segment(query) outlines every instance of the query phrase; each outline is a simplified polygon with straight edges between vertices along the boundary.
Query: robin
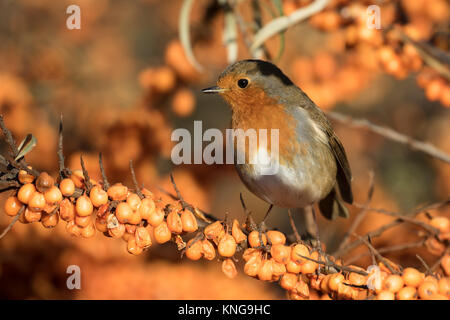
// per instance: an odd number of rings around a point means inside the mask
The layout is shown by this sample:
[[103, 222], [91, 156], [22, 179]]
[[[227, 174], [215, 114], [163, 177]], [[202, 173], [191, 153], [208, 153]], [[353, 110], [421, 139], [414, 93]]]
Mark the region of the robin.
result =
[[[245, 130], [250, 129], [278, 129], [279, 137], [277, 164], [278, 170], [272, 175], [262, 174], [258, 164], [243, 163], [235, 165], [240, 178], [250, 191], [270, 204], [285, 208], [304, 208], [317, 203], [322, 214], [328, 219], [333, 219], [339, 216], [348, 217], [348, 211], [341, 199], [350, 204], [354, 201], [351, 188], [351, 172], [345, 151], [323, 111], [274, 64], [259, 60], [243, 60], [230, 65], [218, 78], [217, 85], [201, 91], [205, 93], [219, 93], [232, 108], [232, 128]], [[235, 143], [234, 148], [238, 148]]]

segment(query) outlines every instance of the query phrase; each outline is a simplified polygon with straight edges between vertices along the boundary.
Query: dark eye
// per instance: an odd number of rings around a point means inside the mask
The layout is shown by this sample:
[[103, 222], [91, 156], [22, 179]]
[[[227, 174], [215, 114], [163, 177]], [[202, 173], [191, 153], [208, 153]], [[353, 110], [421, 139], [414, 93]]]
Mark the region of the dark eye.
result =
[[237, 83], [240, 88], [244, 88], [247, 87], [248, 83], [248, 80], [246, 79], [239, 79]]

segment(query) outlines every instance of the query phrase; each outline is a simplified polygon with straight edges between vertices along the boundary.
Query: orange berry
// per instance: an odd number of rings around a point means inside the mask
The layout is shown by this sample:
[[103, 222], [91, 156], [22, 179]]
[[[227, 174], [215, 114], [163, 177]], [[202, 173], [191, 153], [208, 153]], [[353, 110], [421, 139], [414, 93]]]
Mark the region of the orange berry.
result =
[[76, 211], [77, 215], [84, 217], [86, 216], [90, 216], [93, 212], [93, 206], [91, 201], [90, 198], [85, 195], [81, 195], [76, 201]]
[[175, 234], [179, 234], [183, 231], [182, 227], [182, 223], [180, 215], [175, 211], [177, 210], [172, 210], [168, 215], [166, 220], [167, 222], [168, 227], [171, 232]]
[[439, 216], [441, 217], [436, 217], [432, 218], [429, 224], [437, 229], [442, 233], [446, 233], [450, 232], [450, 219], [446, 218], [448, 217]]
[[50, 189], [54, 184], [54, 180], [48, 173], [44, 172], [42, 172], [38, 177], [36, 181], [36, 188], [39, 192], [43, 193]]
[[237, 274], [237, 270], [235, 264], [232, 259], [228, 258], [222, 262], [222, 271], [227, 277], [231, 279], [235, 278]]
[[44, 195], [40, 192], [35, 191], [29, 200], [28, 203], [28, 207], [30, 210], [37, 211], [41, 211], [46, 205], [46, 203]]
[[106, 219], [105, 218], [97, 217], [95, 220], [95, 227], [98, 231], [103, 233], [108, 231]]
[[[34, 180], [34, 176], [30, 174], [29, 174], [24, 170], [20, 170], [18, 176], [19, 182], [23, 184], [32, 183]], [[30, 167], [29, 167], [30, 169], [32, 168]]]
[[[430, 253], [436, 255], [441, 256], [444, 252], [446, 248], [446, 246], [440, 241], [434, 237], [429, 237], [425, 242], [425, 246]], [[438, 235], [441, 236], [442, 234]]]
[[185, 232], [195, 232], [198, 228], [197, 220], [196, 219], [192, 212], [188, 210], [184, 210], [181, 212], [181, 216], [182, 230]]
[[272, 280], [274, 281], [278, 281], [282, 275], [284, 275], [286, 272], [286, 266], [282, 263], [277, 262], [272, 258], [270, 259], [273, 261], [272, 266]]
[[344, 282], [345, 278], [341, 273], [335, 273], [331, 275], [328, 281], [328, 286], [330, 290], [335, 291], [337, 292], [340, 284]]
[[283, 245], [284, 244], [275, 244], [277, 245], [272, 245], [271, 250], [271, 255], [274, 259], [276, 261], [281, 263], [286, 264], [290, 261], [291, 253], [291, 247]]
[[27, 222], [31, 223], [40, 221], [41, 217], [42, 217], [42, 213], [41, 211], [37, 211], [31, 210], [28, 208], [26, 208], [24, 213], [24, 217]]
[[59, 222], [59, 218], [58, 214], [54, 213], [55, 214], [43, 214], [41, 220], [42, 225], [46, 228], [51, 228], [55, 227], [58, 223]]
[[62, 202], [62, 194], [60, 190], [57, 186], [52, 186], [51, 188], [44, 193], [44, 196], [46, 203], [51, 204], [55, 204], [60, 202], [61, 200]]
[[438, 282], [439, 293], [445, 295], [450, 296], [450, 278], [441, 278]]
[[127, 251], [131, 254], [135, 255], [139, 255], [143, 252], [143, 248], [141, 247], [136, 243], [136, 239], [134, 237], [130, 237], [128, 241], [127, 242]]
[[262, 260], [261, 256], [253, 256], [245, 263], [244, 268], [244, 273], [248, 275], [248, 276], [255, 277], [258, 275], [262, 265]]
[[213, 245], [209, 240], [205, 239], [201, 241], [202, 245], [202, 253], [204, 258], [208, 260], [212, 260], [215, 258], [216, 254], [216, 253], [215, 249]]
[[251, 258], [256, 256], [261, 257], [262, 257], [262, 253], [261, 250], [254, 248], [246, 248], [242, 256], [244, 260], [244, 261], [248, 261]]
[[60, 190], [63, 196], [68, 197], [72, 196], [75, 191], [75, 186], [74, 182], [70, 179], [68, 178], [62, 179], [59, 185]]
[[108, 201], [108, 196], [106, 191], [102, 188], [99, 186], [94, 186], [91, 190], [89, 196], [90, 199], [94, 207], [99, 207], [107, 203]]
[[135, 235], [136, 244], [140, 247], [145, 249], [146, 248], [150, 247], [152, 244], [151, 237], [149, 232], [147, 228], [141, 226], [136, 228]]
[[417, 296], [417, 292], [416, 288], [409, 286], [405, 286], [398, 291], [396, 295], [398, 300], [415, 300]]
[[239, 225], [239, 223], [237, 219], [235, 219], [233, 220], [232, 229], [232, 235], [237, 243], [239, 243], [244, 241], [248, 238], [246, 236], [241, 229]]
[[194, 239], [189, 240], [186, 246], [186, 249], [185, 254], [188, 259], [193, 260], [199, 260], [202, 256], [203, 249], [202, 242], [199, 240], [194, 238]]
[[78, 169], [71, 172], [73, 173], [70, 176], [70, 178], [73, 182], [77, 188], [83, 188], [84, 186], [84, 176], [82, 170]]
[[107, 223], [108, 233], [111, 237], [116, 238], [120, 238], [125, 234], [126, 230], [126, 228], [124, 224], [118, 222], [117, 218], [114, 214], [110, 214], [107, 218]]
[[141, 203], [138, 210], [141, 217], [141, 219], [148, 221], [152, 213], [154, 212], [156, 207], [154, 201], [151, 199], [149, 198], [145, 198], [141, 200]]
[[280, 286], [284, 289], [289, 291], [295, 289], [298, 280], [298, 276], [295, 274], [291, 273], [287, 273], [283, 275], [280, 282]]
[[255, 248], [256, 247], [260, 247], [261, 245], [261, 241], [264, 246], [267, 245], [267, 238], [265, 234], [258, 231], [254, 230], [248, 235], [248, 241], [251, 247]]
[[173, 89], [176, 83], [176, 77], [174, 71], [170, 68], [166, 66], [165, 66], [157, 68], [153, 72], [153, 80], [152, 84], [155, 89], [159, 92], [164, 93], [166, 93]]
[[92, 223], [92, 217], [90, 216], [82, 216], [76, 215], [75, 217], [75, 221], [76, 225], [80, 227], [80, 228], [84, 228], [88, 226], [88, 225]]
[[[308, 260], [303, 263], [302, 264], [301, 269], [301, 273], [304, 274], [310, 274], [314, 273], [317, 269], [318, 267], [318, 263], [315, 262], [310, 260]], [[311, 259], [318, 260], [319, 255], [317, 251], [316, 251], [311, 254]]]
[[90, 238], [94, 236], [96, 232], [96, 230], [93, 223], [92, 222], [85, 227], [81, 228], [80, 233], [81, 231], [81, 236], [84, 238]]
[[127, 198], [126, 202], [129, 204], [133, 211], [134, 211], [138, 210], [140, 205], [141, 205], [141, 200], [139, 196], [135, 193], [130, 193]]
[[164, 220], [164, 216], [165, 214], [163, 210], [159, 207], [156, 207], [154, 211], [153, 209], [153, 212], [151, 212], [149, 217], [147, 221], [151, 226], [156, 227], [160, 225]]
[[428, 100], [433, 101], [439, 100], [443, 91], [445, 86], [445, 82], [440, 78], [438, 78], [431, 80], [428, 84], [425, 89], [425, 94]]
[[418, 294], [421, 299], [428, 300], [435, 294], [437, 294], [439, 289], [437, 283], [430, 281], [423, 281], [418, 288]]
[[81, 228], [78, 227], [73, 220], [71, 221], [69, 221], [66, 225], [66, 231], [71, 235], [77, 237], [81, 236]]
[[404, 284], [404, 282], [401, 276], [397, 275], [389, 275], [385, 280], [383, 285], [384, 289], [390, 291], [394, 293], [398, 292], [399, 290], [403, 288]]
[[310, 257], [310, 255], [308, 247], [302, 244], [297, 244], [292, 248], [291, 253], [291, 258], [292, 260], [301, 264], [309, 260], [306, 259], [301, 257]]
[[446, 253], [448, 254], [445, 254], [441, 261], [441, 267], [442, 267], [444, 271], [447, 276], [450, 276], [450, 254]]
[[122, 201], [126, 199], [128, 194], [128, 188], [120, 183], [115, 183], [117, 184], [112, 185], [107, 191], [108, 196], [113, 200]]
[[70, 221], [74, 219], [75, 215], [75, 209], [73, 204], [67, 197], [60, 202], [60, 209], [59, 207], [60, 215], [61, 219], [65, 221]]
[[221, 221], [217, 221], [215, 222], [210, 224], [204, 229], [204, 233], [207, 239], [210, 239], [213, 240], [217, 245], [219, 240], [225, 233], [225, 231]]
[[445, 107], [450, 108], [450, 85], [447, 85], [447, 86], [443, 88], [443, 90], [441, 94], [440, 100], [441, 104]]
[[[349, 282], [354, 285], [359, 286], [361, 286], [366, 284], [366, 276], [359, 274], [355, 272], [350, 272], [348, 278]], [[364, 269], [353, 265], [352, 265], [348, 267], [350, 267], [357, 270], [364, 271]]]
[[35, 184], [30, 183], [26, 184], [21, 187], [20, 188], [17, 195], [18, 200], [24, 204], [28, 204], [29, 201], [35, 192], [37, 190], [36, 189], [34, 185]]
[[165, 221], [163, 221], [163, 222], [154, 228], [153, 231], [154, 237], [157, 243], [161, 244], [166, 242], [170, 240], [172, 235]]
[[395, 300], [395, 296], [393, 292], [387, 290], [383, 290], [379, 292], [376, 297], [376, 300]]
[[402, 276], [405, 286], [407, 286], [418, 287], [423, 280], [424, 279], [424, 275], [416, 269], [412, 268], [406, 268], [403, 270], [403, 274]]
[[196, 99], [194, 95], [191, 90], [185, 88], [177, 89], [173, 96], [172, 101], [172, 105], [171, 103], [172, 110], [177, 116], [182, 117], [186, 117], [192, 114], [195, 108]]
[[130, 224], [135, 225], [139, 224], [141, 220], [139, 213], [137, 211], [133, 211], [131, 207], [128, 203], [124, 202], [121, 202], [116, 208], [116, 216], [119, 222], [122, 223], [126, 223]]
[[304, 298], [309, 298], [309, 286], [302, 280], [300, 278], [296, 285], [295, 289], [296, 293], [303, 297]]
[[339, 284], [337, 294], [338, 292], [338, 297], [341, 299], [351, 299], [352, 297], [352, 288], [349, 286], [344, 283], [346, 282], [343, 282]]
[[272, 280], [273, 272], [273, 260], [268, 259], [264, 259], [262, 263], [258, 273], [258, 278], [263, 281], [270, 281]]
[[268, 240], [271, 245], [275, 245], [279, 244], [283, 245], [286, 243], [286, 239], [285, 235], [281, 232], [275, 230], [271, 230], [266, 233]]
[[291, 260], [286, 264], [286, 268], [288, 272], [292, 273], [297, 274], [301, 272], [301, 268], [302, 268], [301, 264], [296, 262], [292, 260]]
[[446, 296], [438, 293], [436, 293], [429, 296], [428, 300], [448, 300], [450, 299]]
[[219, 242], [218, 247], [218, 252], [221, 256], [226, 257], [231, 257], [235, 254], [237, 245], [235, 239], [229, 234], [225, 234], [221, 239]]
[[9, 216], [16, 216], [22, 207], [23, 205], [19, 200], [18, 198], [14, 196], [11, 196], [7, 198], [7, 199], [4, 206], [5, 213]]
[[134, 234], [137, 228], [137, 226], [136, 225], [132, 225], [127, 223], [125, 223], [126, 232], [132, 234]]

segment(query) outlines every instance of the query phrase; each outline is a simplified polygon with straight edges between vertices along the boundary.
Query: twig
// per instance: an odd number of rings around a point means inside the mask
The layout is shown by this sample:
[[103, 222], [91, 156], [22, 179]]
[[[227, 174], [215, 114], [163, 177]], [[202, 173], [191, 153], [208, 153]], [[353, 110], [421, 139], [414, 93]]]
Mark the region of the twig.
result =
[[58, 152], [57, 150], [57, 153], [59, 161], [59, 174], [61, 179], [62, 179], [70, 175], [71, 173], [69, 169], [65, 167], [65, 159], [63, 153], [63, 115], [61, 114], [60, 122], [59, 127]]
[[104, 190], [108, 190], [110, 186], [110, 185], [107, 178], [104, 167], [103, 162], [102, 154], [100, 151], [99, 156], [99, 165], [103, 182], [103, 188]]
[[254, 37], [252, 45], [250, 49], [252, 54], [253, 55], [260, 46], [268, 39], [275, 35], [304, 20], [311, 16], [320, 11], [328, 4], [329, 0], [317, 0], [307, 6], [299, 9], [288, 16], [284, 16], [274, 19], [257, 32]]
[[416, 254], [417, 259], [418, 259], [425, 268], [426, 270], [426, 274], [428, 275], [432, 275], [433, 273], [429, 266], [428, 265], [424, 260], [419, 254]]
[[291, 227], [294, 233], [295, 238], [297, 243], [299, 243], [301, 242], [301, 238], [295, 225], [295, 223], [293, 219], [292, 214], [290, 209], [288, 209], [288, 214]]
[[82, 155], [80, 155], [80, 161], [83, 173], [84, 179], [84, 183], [86, 187], [86, 194], [89, 194], [91, 189], [93, 188], [91, 181], [90, 183], [90, 178], [88, 172], [85, 167], [84, 161]]
[[9, 231], [17, 221], [25, 209], [25, 206], [22, 206], [19, 211], [14, 217], [13, 219], [3, 232], [0, 235], [0, 239], [2, 239]]
[[132, 161], [130, 158], [129, 164], [132, 178], [132, 180], [137, 194], [142, 200], [144, 197], [144, 196], [141, 191], [138, 184], [135, 173]]
[[[392, 274], [398, 274], [398, 272], [393, 268], [392, 267], [389, 262], [387, 262], [385, 258], [374, 248], [370, 242], [363, 237], [360, 236], [356, 234], [352, 234], [356, 237], [362, 241], [377, 258], [387, 267]], [[370, 239], [369, 236], [368, 239]]]
[[365, 119], [356, 119], [346, 115], [336, 112], [328, 112], [327, 115], [331, 118], [337, 121], [351, 126], [356, 128], [360, 128], [368, 130], [384, 137], [407, 146], [413, 150], [419, 151], [424, 153], [430, 156], [450, 164], [450, 155], [447, 154], [429, 143], [419, 141], [412, 138], [406, 135], [400, 133], [390, 128], [385, 127], [374, 124]]
[[450, 247], [447, 247], [447, 248], [438, 260], [431, 266], [431, 270], [433, 271], [437, 269], [441, 263], [445, 255], [446, 256], [450, 251]]
[[327, 259], [328, 260], [327, 262], [319, 260], [312, 259], [312, 258], [298, 254], [296, 255], [307, 260], [309, 260], [329, 267], [333, 267], [339, 270], [345, 271], [348, 272], [352, 272], [360, 274], [366, 276], [368, 275], [368, 273], [362, 270], [351, 268], [353, 267], [342, 266], [337, 264], [332, 261]]
[[14, 139], [12, 135], [10, 130], [8, 129], [4, 123], [3, 117], [4, 116], [0, 115], [0, 126], [2, 131], [5, 136], [5, 139], [8, 145], [10, 150], [10, 154], [13, 159], [17, 156], [18, 150]]

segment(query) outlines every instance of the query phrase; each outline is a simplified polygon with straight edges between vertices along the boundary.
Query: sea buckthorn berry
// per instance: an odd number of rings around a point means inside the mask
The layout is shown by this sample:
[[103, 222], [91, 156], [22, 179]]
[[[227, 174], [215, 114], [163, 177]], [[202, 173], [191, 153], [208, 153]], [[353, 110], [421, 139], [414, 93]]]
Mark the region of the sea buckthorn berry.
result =
[[174, 210], [172, 210], [168, 215], [166, 221], [167, 221], [167, 225], [170, 231], [175, 234], [179, 234], [183, 231], [182, 227], [182, 223], [180, 215]]
[[430, 281], [424, 281], [419, 285], [418, 290], [418, 294], [421, 299], [428, 300], [435, 294], [437, 294], [439, 289], [437, 283]]
[[[434, 255], [441, 256], [444, 252], [446, 250], [446, 246], [440, 241], [434, 237], [429, 237], [425, 242], [425, 246], [430, 253]], [[441, 233], [439, 236], [442, 235]]]
[[57, 213], [53, 213], [55, 214], [43, 214], [41, 220], [42, 225], [46, 228], [51, 228], [55, 227], [58, 223], [59, 221], [59, 217]]
[[292, 260], [291, 260], [286, 264], [286, 268], [288, 272], [292, 273], [297, 274], [301, 272], [301, 264], [296, 262]]
[[18, 214], [23, 205], [19, 200], [18, 198], [14, 196], [11, 196], [7, 198], [7, 199], [4, 206], [5, 213], [9, 216], [14, 216]]
[[156, 227], [160, 225], [164, 220], [164, 216], [165, 214], [162, 208], [158, 207], [156, 207], [154, 211], [150, 213], [150, 215], [147, 221], [151, 226]]
[[170, 240], [172, 235], [165, 221], [162, 222], [162, 223], [155, 227], [154, 227], [153, 231], [154, 237], [157, 243], [162, 244]]
[[[361, 286], [366, 284], [366, 276], [363, 275], [355, 272], [350, 272], [348, 278], [349, 281], [352, 285]], [[360, 271], [364, 271], [364, 269], [353, 265], [350, 265], [349, 267]]]
[[263, 233], [258, 232], [260, 231], [253, 230], [248, 236], [248, 241], [251, 247], [255, 248], [256, 247], [260, 247], [262, 243], [263, 246], [267, 245], [267, 236]]
[[417, 292], [416, 288], [410, 286], [406, 286], [402, 288], [397, 292], [396, 296], [398, 300], [415, 300], [417, 297]]
[[[310, 274], [314, 273], [317, 269], [318, 268], [318, 264], [315, 262], [310, 260], [306, 260], [302, 265], [301, 273], [304, 274]], [[310, 258], [316, 260], [318, 260], [319, 256], [318, 252], [316, 251], [312, 253], [311, 252]]]
[[28, 183], [30, 184], [26, 184], [21, 187], [20, 188], [18, 192], [17, 197], [19, 201], [27, 205], [32, 196], [36, 191], [34, 184]]
[[272, 245], [271, 250], [271, 254], [275, 261], [281, 263], [286, 264], [290, 261], [291, 253], [291, 247], [283, 245], [284, 244], [275, 244], [277, 245]]
[[195, 232], [198, 228], [197, 220], [196, 219], [192, 212], [188, 210], [183, 210], [181, 214], [181, 216], [182, 230], [185, 232]]
[[255, 277], [258, 275], [262, 265], [262, 258], [259, 256], [253, 256], [245, 263], [244, 268], [244, 273], [249, 276], [254, 277]]
[[97, 217], [95, 220], [95, 227], [98, 231], [104, 233], [102, 232], [107, 232], [108, 228], [107, 227], [107, 223], [105, 218]]
[[128, 242], [130, 238], [135, 237], [135, 234], [130, 234], [132, 233], [125, 232], [122, 237], [122, 239], [126, 242]]
[[403, 273], [402, 277], [405, 285], [406, 286], [418, 287], [423, 280], [424, 278], [424, 274], [423, 274], [416, 269], [412, 268], [404, 268]]
[[276, 245], [279, 244], [284, 245], [286, 242], [286, 238], [284, 234], [282, 232], [274, 230], [271, 230], [266, 233], [266, 234], [270, 244], [272, 245]]
[[393, 292], [387, 290], [383, 290], [379, 292], [376, 297], [376, 300], [395, 300], [395, 296]]
[[[18, 176], [19, 182], [23, 184], [32, 183], [34, 180], [34, 176], [26, 172], [27, 171], [23, 170], [24, 169], [20, 170]], [[30, 169], [32, 168], [30, 167], [29, 167]]]
[[450, 232], [450, 219], [449, 219], [446, 217], [441, 216], [439, 217], [435, 217], [431, 219], [430, 224], [432, 226], [436, 228], [442, 233], [446, 233]]
[[49, 204], [47, 203], [43, 209], [42, 211], [45, 213], [49, 214], [54, 212], [58, 208], [57, 204]]
[[219, 242], [218, 246], [218, 250], [219, 254], [223, 257], [231, 257], [235, 254], [236, 250], [236, 242], [234, 238], [229, 234], [225, 234], [221, 239]]
[[450, 296], [450, 278], [441, 278], [438, 282], [439, 293], [445, 295]]
[[74, 219], [75, 215], [75, 208], [72, 202], [67, 198], [64, 198], [60, 203], [60, 209], [59, 207], [60, 215], [61, 219], [65, 221], [70, 221]]
[[258, 257], [262, 258], [262, 254], [261, 250], [254, 248], [247, 248], [244, 252], [242, 256], [245, 262], [246, 261], [247, 261], [253, 257], [257, 256]]
[[127, 233], [134, 234], [137, 228], [137, 226], [135, 225], [130, 224], [126, 223], [125, 225], [126, 231]]
[[235, 264], [232, 259], [228, 258], [229, 259], [225, 259], [222, 263], [222, 271], [227, 277], [231, 279], [235, 278], [237, 274], [237, 270]]
[[146, 248], [150, 247], [152, 244], [151, 237], [149, 232], [147, 228], [141, 226], [136, 228], [135, 235], [136, 244], [140, 247], [145, 249]]
[[202, 253], [204, 258], [211, 261], [212, 260], [216, 257], [216, 253], [215, 249], [213, 245], [209, 240], [205, 239], [204, 239], [200, 242], [202, 242]]
[[446, 253], [448, 254], [445, 254], [441, 261], [441, 267], [442, 267], [444, 271], [447, 276], [450, 276], [450, 254]]
[[126, 201], [134, 211], [139, 209], [139, 207], [141, 204], [141, 200], [139, 196], [135, 193], [130, 193], [128, 196]]
[[310, 293], [309, 291], [309, 287], [303, 280], [299, 279], [297, 282], [295, 289], [296, 293], [303, 297], [304, 298], [309, 298]]
[[186, 249], [185, 254], [188, 259], [193, 260], [199, 260], [202, 256], [202, 242], [199, 240], [194, 238], [194, 239], [189, 240], [186, 246]]
[[61, 200], [62, 202], [62, 194], [60, 190], [57, 186], [52, 186], [51, 188], [44, 193], [45, 201], [49, 204], [55, 204], [60, 202]]
[[150, 217], [155, 210], [156, 208], [155, 204], [153, 200], [149, 198], [145, 198], [141, 200], [141, 203], [138, 210], [141, 217], [141, 219], [146, 220], [148, 223], [150, 218]]
[[330, 291], [330, 289], [328, 285], [329, 280], [331, 276], [331, 274], [327, 274], [322, 280], [320, 284], [320, 291], [325, 293], [329, 293]]
[[385, 280], [383, 285], [384, 289], [390, 291], [394, 293], [398, 292], [399, 290], [403, 288], [404, 284], [404, 282], [401, 276], [397, 275], [389, 275]]
[[96, 230], [93, 223], [91, 221], [86, 227], [82, 228], [81, 228], [80, 232], [82, 237], [85, 238], [90, 238], [94, 236], [96, 231]]
[[111, 224], [108, 223], [108, 233], [111, 237], [116, 238], [121, 238], [125, 233], [125, 225], [117, 222], [116, 226], [110, 228]]
[[121, 202], [116, 208], [116, 214], [117, 218], [120, 223], [126, 223], [135, 225], [140, 223], [141, 219], [139, 214], [137, 211], [133, 211], [129, 204], [125, 202]]
[[225, 234], [225, 231], [221, 221], [217, 221], [209, 225], [204, 229], [204, 233], [207, 239], [211, 239], [212, 240], [217, 244], [218, 244], [218, 240]]
[[75, 221], [76, 225], [80, 227], [80, 228], [84, 228], [88, 226], [88, 225], [92, 223], [92, 217], [90, 216], [82, 216], [76, 215], [75, 217]]
[[81, 229], [77, 226], [73, 220], [71, 221], [69, 221], [66, 225], [66, 231], [71, 235], [77, 237], [81, 236]]
[[62, 179], [59, 185], [60, 190], [63, 196], [68, 197], [72, 196], [75, 191], [75, 186], [74, 182], [70, 179], [68, 178]]
[[36, 211], [40, 211], [45, 207], [46, 203], [44, 195], [40, 192], [35, 192], [30, 198], [28, 202], [28, 208], [31, 210]]
[[328, 286], [330, 290], [337, 292], [340, 284], [344, 282], [345, 278], [343, 274], [339, 273], [333, 273], [328, 280]]
[[301, 257], [305, 257], [309, 258], [310, 256], [309, 250], [308, 247], [302, 244], [297, 244], [292, 248], [291, 253], [291, 259], [296, 262], [301, 264], [309, 260], [306, 259]]
[[141, 191], [141, 192], [146, 198], [144, 199], [153, 199], [154, 195], [151, 191], [146, 188], [142, 188]]
[[120, 183], [115, 183], [117, 184], [112, 185], [107, 191], [108, 196], [113, 200], [122, 201], [126, 199], [128, 194], [128, 188]]
[[43, 193], [50, 189], [54, 184], [54, 180], [48, 173], [44, 172], [42, 172], [38, 177], [36, 181], [36, 188], [39, 192]]
[[134, 237], [132, 237], [128, 240], [127, 245], [127, 251], [131, 254], [135, 255], [139, 255], [143, 252], [143, 248], [139, 246], [138, 245]]
[[290, 291], [290, 290], [294, 290], [296, 286], [298, 280], [298, 276], [296, 274], [290, 273], [285, 273], [282, 277], [280, 282], [280, 286], [284, 289]]
[[91, 190], [89, 196], [90, 199], [94, 207], [99, 207], [107, 203], [108, 201], [108, 196], [106, 192], [99, 186], [94, 186]]
[[232, 229], [232, 235], [237, 243], [240, 243], [246, 240], [247, 238], [246, 236], [241, 229], [239, 225], [239, 223], [237, 219], [235, 219], [233, 220]]
[[268, 259], [264, 259], [262, 263], [258, 273], [258, 278], [263, 281], [271, 281], [273, 276], [273, 260]]
[[320, 291], [320, 285], [324, 277], [325, 277], [324, 274], [310, 274], [312, 275], [308, 276], [309, 280], [309, 284], [312, 290], [313, 289], [317, 291]]
[[447, 296], [437, 293], [433, 294], [427, 299], [430, 300], [449, 300], [449, 298]]
[[272, 280], [274, 281], [278, 281], [282, 275], [284, 275], [286, 272], [286, 268], [284, 264], [282, 263], [277, 262], [272, 258], [270, 259], [274, 262], [272, 262]]
[[90, 216], [93, 212], [93, 206], [91, 200], [85, 195], [81, 195], [76, 201], [76, 211], [77, 215], [84, 217], [86, 216]]
[[79, 170], [74, 170], [70, 176], [70, 178], [73, 182], [76, 188], [83, 188], [84, 186], [84, 176], [82, 170], [78, 169]]
[[30, 223], [35, 222], [41, 221], [40, 220], [42, 216], [42, 212], [41, 211], [37, 211], [31, 210], [28, 208], [26, 208], [25, 211], [24, 216], [26, 221]]

